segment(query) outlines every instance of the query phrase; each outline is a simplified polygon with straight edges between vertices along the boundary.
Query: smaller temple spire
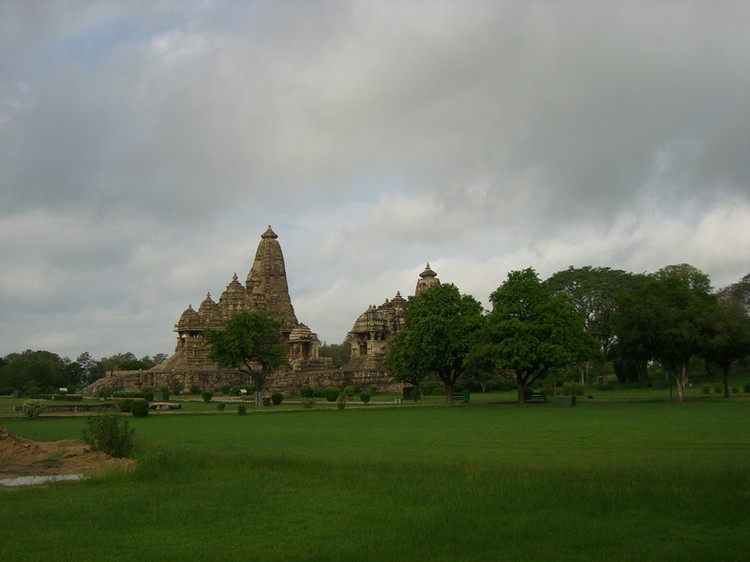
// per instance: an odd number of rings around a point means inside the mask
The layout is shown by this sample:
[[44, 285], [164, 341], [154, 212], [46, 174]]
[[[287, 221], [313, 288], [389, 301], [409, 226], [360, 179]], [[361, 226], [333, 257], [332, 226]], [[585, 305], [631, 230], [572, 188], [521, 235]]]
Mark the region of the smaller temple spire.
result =
[[425, 290], [441, 284], [439, 278], [438, 280], [437, 275], [430, 267], [429, 262], [427, 262], [425, 269], [422, 273], [419, 274], [420, 279], [417, 282], [415, 292], [415, 296], [419, 294]]

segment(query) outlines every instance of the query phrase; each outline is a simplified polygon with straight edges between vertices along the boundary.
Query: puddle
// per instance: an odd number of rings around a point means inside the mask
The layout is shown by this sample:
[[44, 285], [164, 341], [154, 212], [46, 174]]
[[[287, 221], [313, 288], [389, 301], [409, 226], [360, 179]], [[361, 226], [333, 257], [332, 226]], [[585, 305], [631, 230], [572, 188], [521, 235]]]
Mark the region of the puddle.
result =
[[6, 486], [10, 487], [15, 486], [21, 486], [34, 485], [58, 481], [79, 481], [85, 478], [85, 475], [81, 474], [65, 474], [63, 475], [28, 476], [3, 479], [0, 479], [0, 486]]

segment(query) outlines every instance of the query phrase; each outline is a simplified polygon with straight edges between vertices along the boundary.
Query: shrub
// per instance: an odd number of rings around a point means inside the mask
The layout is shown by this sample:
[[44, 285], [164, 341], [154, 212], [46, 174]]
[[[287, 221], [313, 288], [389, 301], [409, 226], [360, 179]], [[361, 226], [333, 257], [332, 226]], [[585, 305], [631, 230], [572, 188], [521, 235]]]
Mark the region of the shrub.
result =
[[305, 386], [300, 387], [299, 392], [301, 397], [306, 398], [313, 398], [315, 395], [315, 389], [308, 385], [303, 385]]
[[29, 399], [24, 402], [22, 406], [22, 410], [28, 419], [34, 419], [39, 417], [46, 407], [46, 401], [42, 399]]
[[709, 394], [710, 392], [710, 385], [706, 383], [704, 383], [701, 388], [702, 388], [702, 393], [705, 394]]
[[327, 401], [331, 402], [335, 402], [338, 398], [340, 393], [339, 389], [331, 386], [324, 389], [323, 391], [323, 395]]
[[715, 384], [713, 388], [714, 392], [717, 394], [721, 393], [722, 392], [722, 388], [721, 385], [717, 384]]
[[314, 397], [303, 397], [301, 401], [303, 407], [308, 409], [313, 407], [314, 406], [316, 401]]
[[344, 395], [342, 395], [336, 400], [337, 404], [337, 410], [341, 410], [345, 409], [346, 405], [346, 399]]
[[217, 407], [218, 411], [224, 411], [225, 407], [225, 403], [223, 402], [218, 402]]
[[225, 385], [221, 386], [220, 390], [223, 395], [230, 395], [232, 392], [232, 386], [230, 385]]
[[213, 392], [208, 390], [205, 390], [201, 392], [201, 396], [204, 402], [208, 403], [211, 402], [213, 396]]
[[247, 411], [245, 404], [239, 404], [238, 409], [238, 414], [241, 415], [245, 415]]
[[142, 397], [148, 402], [153, 402], [154, 400], [155, 394], [153, 389], [151, 388], [144, 388], [141, 392]]
[[578, 382], [571, 381], [563, 383], [563, 394], [567, 396], [569, 395], [582, 396], [584, 392], [584, 388], [582, 384]]
[[278, 405], [282, 403], [283, 399], [283, 394], [279, 393], [273, 393], [271, 396], [271, 401], [274, 405]]
[[369, 403], [370, 399], [370, 393], [366, 391], [361, 391], [359, 394], [360, 400], [365, 404]]
[[750, 393], [750, 382], [746, 382], [743, 386], [743, 392], [748, 393]]
[[132, 438], [133, 430], [128, 427], [127, 421], [118, 414], [101, 413], [87, 419], [87, 426], [84, 430], [84, 441], [89, 444], [94, 451], [101, 451], [113, 457], [125, 457], [129, 455], [133, 447]]
[[131, 409], [132, 415], [135, 417], [146, 417], [149, 412], [149, 404], [147, 400], [142, 399], [132, 400]]
[[175, 395], [179, 395], [183, 391], [184, 387], [184, 383], [180, 380], [175, 378], [169, 382], [169, 391]]
[[370, 395], [374, 395], [376, 394], [378, 389], [377, 384], [373, 384], [369, 385], [369, 391]]
[[555, 393], [555, 388], [553, 384], [547, 383], [542, 386], [541, 391], [544, 395], [548, 398], [554, 395]]
[[124, 413], [127, 412], [131, 412], [132, 410], [133, 399], [129, 398], [125, 398], [117, 402], [116, 404], [119, 411]]
[[731, 388], [731, 392], [735, 394], [739, 392], [739, 388], [736, 386], [732, 386]]
[[344, 389], [344, 394], [347, 398], [351, 399], [354, 395], [356, 392], [356, 387], [353, 385], [346, 385]]

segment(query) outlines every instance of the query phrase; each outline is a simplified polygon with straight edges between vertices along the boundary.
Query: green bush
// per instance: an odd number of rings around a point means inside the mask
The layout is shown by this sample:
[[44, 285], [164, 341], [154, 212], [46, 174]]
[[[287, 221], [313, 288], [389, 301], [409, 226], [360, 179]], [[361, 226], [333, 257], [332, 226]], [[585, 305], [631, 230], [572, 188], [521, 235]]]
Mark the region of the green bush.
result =
[[271, 401], [274, 405], [278, 405], [282, 403], [283, 399], [283, 394], [279, 393], [273, 393], [271, 396]]
[[22, 410], [28, 419], [33, 419], [38, 418], [45, 409], [47, 404], [45, 399], [29, 399], [24, 402], [22, 406]]
[[548, 398], [555, 395], [555, 387], [553, 384], [549, 383], [545, 383], [541, 388], [541, 392]]
[[218, 402], [217, 404], [217, 408], [219, 412], [224, 411], [225, 407], [225, 403], [223, 402]]
[[124, 413], [128, 413], [132, 411], [132, 405], [134, 401], [132, 398], [126, 398], [116, 402], [117, 407], [119, 411]]
[[315, 389], [312, 387], [308, 385], [303, 385], [299, 390], [300, 396], [304, 398], [313, 398], [315, 395]]
[[245, 415], [247, 412], [246, 405], [244, 404], [239, 404], [238, 409], [238, 414], [241, 415]]
[[702, 388], [702, 393], [705, 394], [709, 394], [711, 388], [709, 384], [705, 383], [704, 383], [701, 388]]
[[370, 399], [370, 393], [366, 391], [361, 391], [359, 394], [360, 400], [365, 404], [369, 403]]
[[377, 384], [370, 384], [368, 388], [370, 395], [374, 395], [377, 393], [378, 389], [378, 388]]
[[748, 393], [750, 393], [750, 382], [746, 382], [743, 386], [743, 392]]
[[213, 396], [213, 392], [208, 390], [205, 390], [201, 392], [201, 396], [204, 402], [208, 403], [211, 402]]
[[735, 394], [739, 392], [739, 388], [736, 386], [732, 386], [731, 388], [731, 392]]
[[721, 386], [722, 385], [716, 384], [713, 387], [714, 392], [717, 394], [721, 393], [723, 390]]
[[197, 395], [201, 393], [201, 389], [200, 385], [196, 384], [191, 384], [189, 388], [189, 394], [193, 395]]
[[355, 395], [356, 391], [356, 387], [353, 385], [346, 385], [344, 389], [344, 395], [348, 398], [350, 399]]
[[132, 401], [131, 408], [132, 415], [135, 417], [146, 417], [149, 413], [149, 403], [144, 399], [138, 399]]
[[342, 410], [345, 409], [346, 405], [346, 399], [344, 395], [341, 395], [336, 401], [338, 410]]
[[584, 393], [584, 386], [579, 382], [570, 381], [563, 383], [563, 394], [567, 396], [571, 395], [578, 396], [582, 396]]
[[101, 412], [97, 415], [87, 418], [87, 426], [84, 430], [84, 441], [89, 444], [94, 451], [101, 451], [113, 457], [127, 457], [133, 448], [132, 437], [134, 430], [130, 429], [126, 420], [118, 414]]
[[332, 386], [324, 389], [323, 391], [323, 395], [328, 402], [334, 402], [338, 399], [340, 392], [338, 388]]
[[230, 395], [232, 392], [232, 386], [230, 385], [225, 385], [221, 386], [220, 390], [223, 395]]
[[174, 377], [169, 383], [169, 391], [175, 395], [179, 395], [184, 389], [184, 383], [180, 380]]
[[313, 407], [314, 406], [316, 401], [314, 397], [303, 397], [301, 401], [303, 407], [308, 409]]
[[141, 392], [142, 397], [148, 402], [152, 402], [154, 401], [155, 393], [153, 389], [151, 388], [144, 388]]

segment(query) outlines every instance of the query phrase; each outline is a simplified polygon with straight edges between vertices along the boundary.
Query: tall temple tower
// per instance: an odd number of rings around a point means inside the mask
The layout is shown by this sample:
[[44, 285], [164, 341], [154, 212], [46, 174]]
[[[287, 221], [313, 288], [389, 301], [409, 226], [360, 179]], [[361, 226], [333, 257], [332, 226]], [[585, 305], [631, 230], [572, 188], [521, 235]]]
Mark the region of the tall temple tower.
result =
[[252, 267], [247, 276], [245, 286], [253, 310], [264, 310], [282, 320], [285, 328], [290, 330], [295, 327], [298, 323], [290, 298], [283, 254], [277, 236], [269, 225], [265, 233], [261, 235], [261, 241], [258, 246]]
[[283, 254], [276, 234], [269, 225], [268, 229], [263, 233], [244, 286], [239, 282], [236, 272], [216, 304], [208, 294], [197, 312], [189, 305], [174, 328], [178, 335], [175, 353], [163, 366], [176, 370], [199, 371], [209, 371], [217, 368], [208, 359], [209, 349], [203, 339], [203, 329], [221, 329], [223, 322], [236, 312], [245, 311], [265, 311], [282, 321], [280, 338], [287, 350], [291, 369], [304, 369], [310, 360], [318, 359], [319, 341], [316, 334], [297, 320], [289, 293]]

